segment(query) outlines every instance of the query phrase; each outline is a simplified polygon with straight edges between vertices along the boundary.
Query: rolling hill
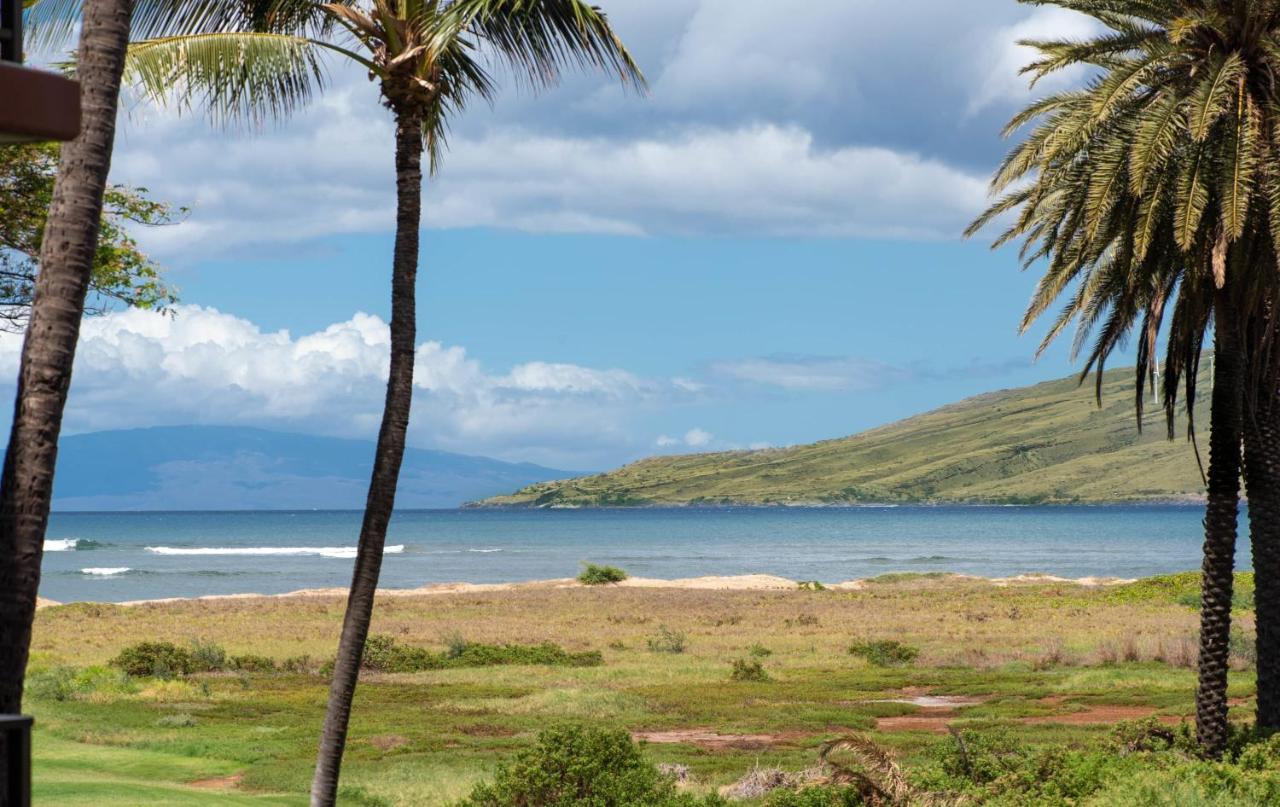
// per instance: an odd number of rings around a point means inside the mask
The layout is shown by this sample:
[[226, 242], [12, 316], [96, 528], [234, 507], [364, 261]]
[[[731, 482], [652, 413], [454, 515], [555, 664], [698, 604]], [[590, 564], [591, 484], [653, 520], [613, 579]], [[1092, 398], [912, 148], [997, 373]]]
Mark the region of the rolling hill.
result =
[[[1104, 378], [1102, 408], [1097, 407], [1092, 382], [1080, 387], [1075, 377], [977, 396], [931, 412], [848, 437], [786, 448], [648, 458], [607, 473], [563, 481], [535, 483], [514, 493], [481, 501], [482, 506], [590, 506], [930, 502], [1050, 503], [1184, 500], [1202, 497], [1203, 487], [1193, 448], [1183, 434], [1169, 442], [1162, 411], [1148, 411], [1141, 435], [1134, 420], [1132, 369], [1109, 370]], [[1203, 379], [1201, 401], [1207, 401], [1208, 381]], [[1207, 403], [1198, 408], [1207, 421]]]
[[[252, 428], [217, 426], [177, 426], [87, 433], [62, 437], [54, 493], [54, 510], [173, 510], [358, 509], [364, 505], [374, 451], [373, 442], [277, 432]], [[439, 451], [408, 448], [405, 453], [396, 504], [398, 508], [447, 508], [539, 481], [573, 476], [570, 472]]]

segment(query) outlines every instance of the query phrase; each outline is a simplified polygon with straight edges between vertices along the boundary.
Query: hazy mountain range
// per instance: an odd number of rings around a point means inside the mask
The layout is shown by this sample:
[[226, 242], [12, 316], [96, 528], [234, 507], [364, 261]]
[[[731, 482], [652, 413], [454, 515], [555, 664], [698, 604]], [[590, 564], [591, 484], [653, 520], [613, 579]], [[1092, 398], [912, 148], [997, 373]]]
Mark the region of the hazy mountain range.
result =
[[[255, 428], [211, 426], [175, 426], [66, 435], [61, 439], [54, 495], [54, 510], [225, 510], [248, 509], [362, 509], [374, 454], [374, 442], [274, 432]], [[398, 508], [445, 508], [519, 488], [535, 482], [574, 476], [573, 472], [438, 451], [409, 448], [406, 452], [397, 497]]]

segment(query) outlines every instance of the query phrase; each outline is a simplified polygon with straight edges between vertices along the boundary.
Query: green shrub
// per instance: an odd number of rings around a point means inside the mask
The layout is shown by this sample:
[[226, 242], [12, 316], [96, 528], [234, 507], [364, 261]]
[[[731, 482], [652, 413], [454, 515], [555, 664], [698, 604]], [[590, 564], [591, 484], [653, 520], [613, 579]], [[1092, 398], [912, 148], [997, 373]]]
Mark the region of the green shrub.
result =
[[748, 681], [761, 682], [770, 680], [769, 676], [759, 660], [736, 659], [732, 663], [731, 680], [738, 681]]
[[189, 653], [191, 672], [212, 672], [225, 670], [227, 666], [227, 653], [219, 644], [197, 639], [192, 641]]
[[616, 567], [592, 564], [588, 563], [577, 578], [579, 582], [589, 586], [616, 583], [626, 580], [628, 576], [626, 572]]
[[196, 669], [189, 651], [170, 642], [143, 642], [126, 647], [108, 663], [112, 666], [116, 667], [133, 676], [152, 676], [160, 678], [171, 678], [189, 674]]
[[26, 693], [34, 699], [60, 701], [85, 698], [99, 692], [118, 694], [129, 694], [137, 689], [126, 672], [99, 666], [91, 666], [80, 670], [70, 667], [60, 666], [34, 672], [27, 676], [25, 683]]
[[826, 587], [819, 581], [813, 580], [811, 581], [801, 581], [797, 583], [797, 588], [801, 590], [812, 591], [825, 591]]
[[198, 721], [193, 715], [183, 713], [167, 715], [160, 718], [156, 721], [156, 726], [168, 728], [180, 728], [193, 727], [197, 725]]
[[759, 643], [754, 643], [748, 650], [749, 655], [756, 658], [762, 658], [771, 656], [773, 651]]
[[862, 807], [865, 803], [859, 791], [852, 787], [830, 786], [816, 786], [798, 790], [780, 789], [773, 791], [765, 802], [766, 807]]
[[718, 795], [700, 798], [678, 792], [672, 779], [663, 775], [642, 757], [637, 747], [626, 732], [567, 726], [549, 729], [540, 733], [535, 746], [517, 754], [514, 760], [499, 767], [492, 782], [479, 784], [458, 807], [575, 807], [593, 805], [600, 807], [684, 807], [724, 805]]
[[601, 666], [605, 660], [599, 651], [570, 652], [551, 642], [534, 645], [495, 645], [467, 642], [460, 637], [451, 638], [449, 648], [442, 654], [430, 650], [401, 644], [392, 637], [383, 635], [374, 635], [367, 638], [362, 669], [383, 672], [418, 672], [441, 669], [511, 665], [526, 665], [580, 667]]
[[274, 660], [265, 656], [250, 654], [230, 656], [225, 663], [226, 669], [243, 672], [271, 672], [276, 670], [277, 666]]
[[286, 672], [298, 674], [308, 674], [318, 671], [317, 661], [308, 655], [299, 655], [286, 658], [280, 663], [279, 668]]
[[650, 651], [676, 654], [683, 653], [686, 647], [686, 633], [672, 630], [665, 625], [659, 625], [658, 633], [647, 640], [647, 644]]
[[857, 641], [849, 647], [848, 652], [853, 655], [859, 656], [867, 660], [870, 664], [880, 667], [905, 666], [913, 663], [919, 654], [919, 649], [895, 640]]

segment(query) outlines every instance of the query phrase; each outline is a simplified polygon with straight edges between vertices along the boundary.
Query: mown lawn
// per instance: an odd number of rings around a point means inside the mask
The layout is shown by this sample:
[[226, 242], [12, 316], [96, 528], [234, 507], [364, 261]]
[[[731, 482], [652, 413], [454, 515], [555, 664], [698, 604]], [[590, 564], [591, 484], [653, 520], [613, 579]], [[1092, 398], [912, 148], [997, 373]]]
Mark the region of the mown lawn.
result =
[[[1096, 741], [1118, 719], [1154, 714], [1175, 721], [1192, 712], [1195, 612], [1187, 603], [1188, 577], [1121, 588], [1088, 588], [1051, 582], [999, 587], [975, 580], [900, 577], [855, 591], [726, 591], [532, 586], [511, 591], [383, 598], [373, 630], [404, 644], [441, 649], [454, 633], [485, 643], [555, 642], [570, 651], [601, 650], [604, 665], [591, 667], [504, 666], [366, 675], [358, 694], [344, 771], [344, 804], [437, 805], [457, 799], [549, 724], [580, 721], [659, 738], [644, 747], [651, 760], [689, 765], [697, 788], [712, 789], [733, 782], [755, 765], [797, 769], [811, 765], [821, 742], [849, 731], [866, 732], [909, 768], [935, 744], [948, 741], [944, 726], [1002, 729], [1030, 744], [1078, 745]], [[38, 719], [35, 774], [40, 804], [303, 804], [328, 685], [317, 669], [336, 642], [343, 602], [338, 598], [261, 599], [170, 602], [139, 606], [70, 605], [41, 609], [37, 620], [28, 708]], [[148, 678], [51, 694], [41, 684], [60, 669], [103, 665], [127, 644], [165, 639], [185, 645], [196, 639], [242, 653], [292, 659], [295, 672], [215, 673], [162, 682]], [[920, 651], [907, 666], [879, 667], [847, 652], [852, 641], [894, 640]], [[1231, 689], [1236, 716], [1248, 717], [1254, 682], [1246, 658], [1239, 658]], [[768, 681], [732, 681], [729, 675], [734, 659], [760, 660]], [[965, 696], [971, 705], [934, 709], [900, 701], [925, 696]], [[686, 640], [680, 654], [649, 649], [664, 628]], [[1242, 610], [1237, 620], [1249, 633], [1252, 615]]]

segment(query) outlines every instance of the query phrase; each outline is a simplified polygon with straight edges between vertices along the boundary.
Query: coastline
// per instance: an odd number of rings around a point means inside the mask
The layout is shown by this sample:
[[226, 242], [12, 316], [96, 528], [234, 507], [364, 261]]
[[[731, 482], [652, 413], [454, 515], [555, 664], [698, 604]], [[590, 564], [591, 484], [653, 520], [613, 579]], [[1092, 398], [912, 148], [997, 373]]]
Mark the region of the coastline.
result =
[[[378, 589], [378, 597], [403, 598], [540, 589], [601, 589], [624, 588], [671, 589], [715, 591], [799, 591], [804, 582], [767, 574], [732, 575], [669, 579], [632, 577], [621, 582], [596, 586], [585, 585], [572, 578], [566, 578], [503, 583], [445, 583], [405, 589]], [[1046, 574], [1029, 573], [1008, 577], [985, 577], [955, 573], [935, 573], [918, 577], [917, 583], [962, 582], [984, 583], [996, 587], [1047, 584], [1073, 585], [1090, 588], [1130, 584], [1137, 578], [1097, 577], [1069, 578]], [[242, 593], [144, 599], [99, 604], [129, 607], [172, 603], [323, 598], [345, 597], [349, 593], [345, 587], [301, 589], [278, 594]], [[822, 585], [824, 591], [862, 591], [877, 584], [876, 578], [864, 578]], [[92, 600], [63, 602], [40, 597], [36, 609], [79, 603], [97, 603]]]

